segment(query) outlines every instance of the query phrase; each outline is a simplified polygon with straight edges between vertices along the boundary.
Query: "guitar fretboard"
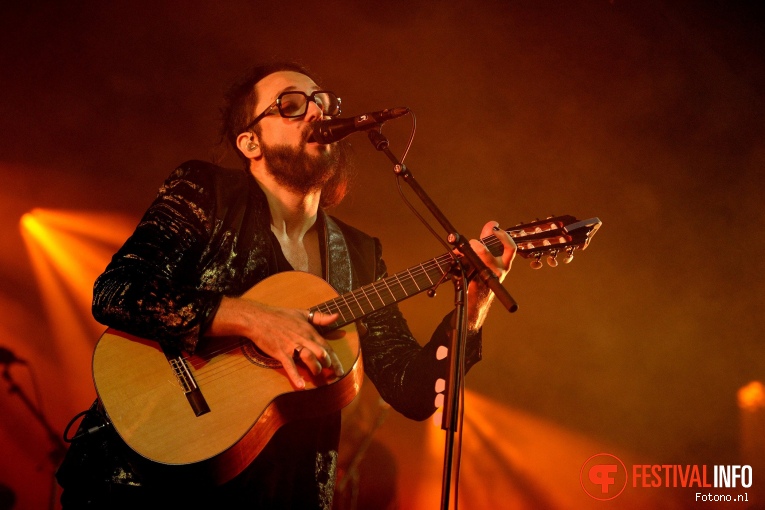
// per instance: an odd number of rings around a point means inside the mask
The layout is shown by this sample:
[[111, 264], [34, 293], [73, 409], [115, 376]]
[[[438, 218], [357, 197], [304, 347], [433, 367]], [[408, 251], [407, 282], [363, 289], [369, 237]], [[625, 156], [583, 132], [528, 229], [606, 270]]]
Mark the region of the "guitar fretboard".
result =
[[[327, 331], [339, 328], [387, 306], [397, 303], [434, 287], [452, 268], [457, 261], [452, 254], [447, 253], [423, 263], [359, 288], [313, 307], [310, 310], [331, 314], [338, 313], [340, 318], [332, 324], [322, 329]], [[539, 256], [543, 253], [556, 253], [562, 249], [573, 249], [586, 247], [592, 234], [599, 228], [601, 222], [596, 218], [579, 222], [572, 216], [561, 216], [514, 227], [505, 231], [516, 241], [518, 254], [524, 257]], [[493, 256], [500, 256], [504, 250], [500, 240], [492, 235], [480, 240]]]
[[312, 310], [319, 311], [329, 314], [338, 313], [341, 317], [326, 329], [336, 329], [361, 318], [375, 311], [408, 298], [433, 287], [451, 268], [454, 260], [448, 253], [431, 260], [359, 288], [313, 307]]

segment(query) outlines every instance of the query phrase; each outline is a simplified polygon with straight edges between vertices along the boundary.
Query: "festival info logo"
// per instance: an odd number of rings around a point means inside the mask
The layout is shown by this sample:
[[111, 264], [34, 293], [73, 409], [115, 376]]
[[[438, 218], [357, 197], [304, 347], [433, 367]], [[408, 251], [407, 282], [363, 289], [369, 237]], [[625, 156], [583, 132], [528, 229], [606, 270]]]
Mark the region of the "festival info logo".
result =
[[601, 453], [591, 456], [583, 465], [580, 472], [580, 482], [585, 492], [590, 496], [595, 499], [604, 501], [613, 499], [620, 495], [626, 487], [627, 483], [627, 470], [625, 464], [617, 457], [613, 455], [605, 453]]

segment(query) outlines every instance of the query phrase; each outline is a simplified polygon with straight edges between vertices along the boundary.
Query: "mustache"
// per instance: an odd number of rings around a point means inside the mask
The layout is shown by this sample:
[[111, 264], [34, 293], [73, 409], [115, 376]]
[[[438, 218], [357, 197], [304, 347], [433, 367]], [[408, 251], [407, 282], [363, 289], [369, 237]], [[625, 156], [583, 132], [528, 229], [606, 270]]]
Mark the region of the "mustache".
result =
[[313, 140], [313, 123], [308, 123], [302, 131], [301, 136], [301, 144], [304, 145]]

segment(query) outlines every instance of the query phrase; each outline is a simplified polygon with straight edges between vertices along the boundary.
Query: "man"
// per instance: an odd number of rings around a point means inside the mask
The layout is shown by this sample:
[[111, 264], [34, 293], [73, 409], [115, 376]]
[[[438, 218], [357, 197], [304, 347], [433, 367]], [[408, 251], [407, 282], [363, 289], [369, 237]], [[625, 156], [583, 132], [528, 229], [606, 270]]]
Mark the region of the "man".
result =
[[[310, 139], [312, 123], [339, 114], [339, 100], [333, 93], [321, 90], [307, 70], [297, 64], [285, 63], [255, 68], [231, 89], [223, 116], [223, 134], [245, 162], [245, 171], [226, 169], [198, 161], [184, 163], [169, 177], [137, 228], [94, 285], [93, 313], [97, 320], [119, 330], [191, 352], [221, 337], [239, 336], [249, 339], [265, 354], [280, 363], [297, 392], [307, 385], [297, 368], [300, 364], [315, 375], [328, 370], [339, 376], [351, 367], [343, 367], [331, 344], [316, 329], [336, 322], [338, 314], [271, 306], [239, 297], [267, 276], [286, 270], [299, 270], [325, 278], [341, 293], [378, 280], [387, 274], [379, 241], [327, 215], [322, 209], [340, 201], [347, 187], [347, 163], [342, 144], [321, 145]], [[340, 423], [339, 410], [318, 418], [295, 419], [280, 428], [257, 458], [233, 479], [213, 489], [165, 487], [161, 481], [138, 476], [124, 454], [125, 447], [111, 429], [73, 445], [58, 475], [64, 508], [133, 506], [146, 502], [213, 503], [222, 508], [331, 508], [336, 473]], [[404, 415], [421, 421], [433, 413], [434, 381], [446, 373], [446, 360], [437, 360], [434, 352], [448, 341], [451, 314], [446, 316], [424, 347], [414, 339], [395, 304], [365, 316], [361, 347], [366, 372], [384, 399]], [[475, 280], [469, 284], [467, 367], [480, 360], [481, 328], [493, 296]], [[492, 221], [483, 228], [482, 237], [495, 234], [505, 246], [502, 256], [494, 258], [479, 242], [470, 241], [481, 258], [502, 279], [509, 270], [516, 247], [509, 236]], [[79, 428], [87, 429], [100, 419], [95, 408]]]

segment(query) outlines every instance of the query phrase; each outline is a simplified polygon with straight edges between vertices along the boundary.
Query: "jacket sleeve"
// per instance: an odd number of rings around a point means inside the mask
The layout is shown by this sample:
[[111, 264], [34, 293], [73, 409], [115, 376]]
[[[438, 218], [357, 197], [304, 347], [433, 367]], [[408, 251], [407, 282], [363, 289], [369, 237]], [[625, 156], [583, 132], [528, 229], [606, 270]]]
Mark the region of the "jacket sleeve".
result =
[[92, 311], [96, 320], [110, 327], [142, 337], [157, 340], [192, 352], [201, 332], [212, 318], [221, 298], [219, 294], [201, 289], [195, 274], [196, 262], [201, 256], [210, 237], [213, 226], [211, 211], [214, 206], [214, 196], [202, 177], [202, 171], [188, 164], [175, 170], [164, 184], [132, 235], [114, 256], [105, 270], [96, 281], [94, 287]]
[[[399, 412], [411, 419], [425, 420], [435, 412], [435, 384], [437, 379], [446, 377], [449, 366], [449, 357], [437, 361], [436, 356], [438, 348], [449, 344], [452, 313], [447, 314], [436, 328], [429, 342], [421, 346], [413, 336], [398, 306], [392, 305], [370, 315], [366, 320], [367, 332], [361, 341], [366, 373], [374, 384], [383, 399]], [[482, 334], [480, 330], [468, 335], [465, 352], [465, 363], [466, 371], [481, 359]], [[375, 240], [377, 244], [376, 273], [378, 280], [387, 276], [385, 263], [382, 259], [379, 241]]]

